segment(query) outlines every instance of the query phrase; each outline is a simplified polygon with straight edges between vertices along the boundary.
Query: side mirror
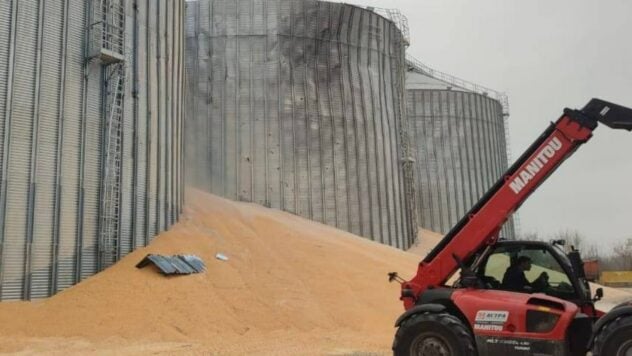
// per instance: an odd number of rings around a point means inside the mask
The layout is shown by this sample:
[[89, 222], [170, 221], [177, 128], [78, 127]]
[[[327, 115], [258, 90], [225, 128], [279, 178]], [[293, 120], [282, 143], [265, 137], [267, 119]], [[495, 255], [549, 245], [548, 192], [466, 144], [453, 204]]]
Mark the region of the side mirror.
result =
[[593, 297], [593, 302], [596, 302], [602, 299], [604, 295], [603, 288], [597, 288], [596, 291], [594, 299]]
[[401, 284], [402, 284], [406, 281], [399, 277], [397, 272], [390, 272], [389, 274], [388, 272], [389, 279], [389, 283], [396, 281]]

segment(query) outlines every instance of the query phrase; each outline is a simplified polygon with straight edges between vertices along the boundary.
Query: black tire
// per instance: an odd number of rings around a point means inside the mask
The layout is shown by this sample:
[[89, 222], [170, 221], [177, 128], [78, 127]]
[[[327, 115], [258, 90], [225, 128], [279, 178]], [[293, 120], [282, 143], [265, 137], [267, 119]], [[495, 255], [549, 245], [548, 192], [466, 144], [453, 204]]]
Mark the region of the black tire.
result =
[[395, 336], [395, 341], [393, 346], [394, 356], [467, 356], [476, 355], [473, 338], [468, 328], [457, 318], [451, 314], [443, 313], [421, 313], [412, 316], [405, 320], [400, 326]]
[[601, 328], [595, 336], [592, 352], [593, 356], [625, 356], [632, 355], [632, 315], [624, 315], [609, 322]]

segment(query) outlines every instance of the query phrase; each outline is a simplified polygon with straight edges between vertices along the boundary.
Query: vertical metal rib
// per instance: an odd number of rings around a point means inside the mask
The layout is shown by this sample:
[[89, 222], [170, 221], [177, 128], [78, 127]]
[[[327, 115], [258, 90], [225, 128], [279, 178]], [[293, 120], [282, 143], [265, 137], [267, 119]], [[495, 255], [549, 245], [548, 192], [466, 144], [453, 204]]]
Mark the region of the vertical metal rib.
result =
[[8, 181], [7, 177], [8, 169], [9, 150], [11, 139], [11, 128], [13, 108], [13, 99], [14, 95], [13, 90], [15, 70], [16, 35], [17, 25], [17, 14], [19, 10], [19, 3], [14, 1], [11, 13], [11, 28], [9, 38], [9, 50], [8, 71], [5, 113], [3, 145], [2, 170], [2, 185], [0, 193], [0, 251], [0, 299], [2, 299], [4, 292], [3, 287], [5, 279], [5, 270], [6, 266], [5, 262], [6, 227], [7, 193], [7, 189]]
[[42, 10], [43, 0], [39, 0], [38, 7], [38, 23], [37, 48], [35, 62], [36, 62], [35, 75], [35, 84], [33, 108], [32, 140], [30, 145], [31, 153], [30, 158], [29, 183], [27, 219], [26, 251], [24, 265], [24, 288], [22, 298], [29, 301], [31, 295], [31, 289], [33, 269], [33, 238], [34, 224], [36, 184], [35, 180], [37, 169], [38, 135], [39, 131], [40, 111], [40, 103], [41, 95], [40, 88], [42, 73], [42, 40], [44, 27], [43, 16], [44, 11]]
[[61, 209], [61, 201], [62, 187], [61, 182], [62, 166], [64, 163], [63, 147], [64, 143], [64, 123], [66, 100], [66, 84], [67, 86], [66, 75], [67, 65], [66, 60], [68, 48], [68, 41], [69, 13], [68, 8], [69, 4], [69, 0], [65, 0], [63, 6], [63, 31], [61, 61], [61, 66], [59, 94], [58, 129], [58, 136], [56, 154], [58, 158], [57, 162], [55, 178], [55, 196], [53, 224], [53, 246], [52, 265], [50, 273], [51, 282], [49, 288], [49, 295], [54, 295], [58, 290], [59, 286], [59, 270], [58, 270], [60, 255], [60, 237]]

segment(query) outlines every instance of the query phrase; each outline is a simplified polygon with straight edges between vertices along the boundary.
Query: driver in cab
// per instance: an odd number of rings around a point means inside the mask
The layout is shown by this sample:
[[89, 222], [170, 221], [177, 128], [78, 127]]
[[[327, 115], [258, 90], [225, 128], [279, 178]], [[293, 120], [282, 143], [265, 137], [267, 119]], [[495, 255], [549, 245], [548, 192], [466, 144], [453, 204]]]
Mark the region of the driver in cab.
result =
[[548, 283], [549, 276], [546, 272], [542, 272], [538, 278], [532, 282], [529, 282], [525, 275], [525, 271], [530, 271], [532, 259], [527, 256], [519, 256], [514, 264], [507, 268], [502, 281], [502, 287], [504, 290], [520, 292], [532, 292], [544, 289]]

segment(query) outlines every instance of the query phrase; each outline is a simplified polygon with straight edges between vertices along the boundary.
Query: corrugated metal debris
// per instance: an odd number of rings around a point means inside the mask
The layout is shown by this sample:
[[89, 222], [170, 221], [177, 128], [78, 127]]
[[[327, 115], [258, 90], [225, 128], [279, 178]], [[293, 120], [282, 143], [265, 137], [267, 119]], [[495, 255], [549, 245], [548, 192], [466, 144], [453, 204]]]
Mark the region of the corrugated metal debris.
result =
[[199, 257], [192, 255], [182, 255], [166, 256], [149, 254], [135, 266], [138, 268], [143, 268], [152, 263], [157, 266], [164, 275], [175, 274], [185, 274], [200, 273], [205, 271], [205, 264]]

